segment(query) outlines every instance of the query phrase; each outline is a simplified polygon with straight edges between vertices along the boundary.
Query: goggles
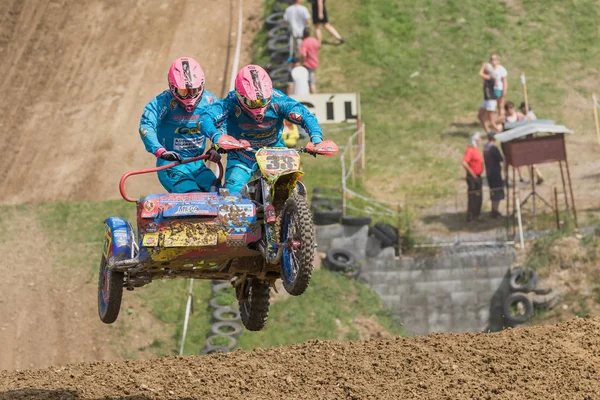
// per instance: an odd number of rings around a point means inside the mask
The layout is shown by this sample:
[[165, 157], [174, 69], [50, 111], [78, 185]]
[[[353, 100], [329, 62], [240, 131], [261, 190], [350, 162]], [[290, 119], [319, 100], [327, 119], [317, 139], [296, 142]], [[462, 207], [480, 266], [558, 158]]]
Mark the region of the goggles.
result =
[[271, 98], [266, 99], [264, 98], [253, 100], [246, 98], [242, 96], [238, 93], [236, 93], [239, 101], [244, 104], [247, 108], [251, 109], [255, 109], [264, 108], [268, 106], [271, 100]]
[[183, 99], [192, 99], [197, 97], [197, 96], [203, 92], [203, 86], [196, 88], [179, 88], [175, 87], [173, 88], [177, 95], [179, 97]]

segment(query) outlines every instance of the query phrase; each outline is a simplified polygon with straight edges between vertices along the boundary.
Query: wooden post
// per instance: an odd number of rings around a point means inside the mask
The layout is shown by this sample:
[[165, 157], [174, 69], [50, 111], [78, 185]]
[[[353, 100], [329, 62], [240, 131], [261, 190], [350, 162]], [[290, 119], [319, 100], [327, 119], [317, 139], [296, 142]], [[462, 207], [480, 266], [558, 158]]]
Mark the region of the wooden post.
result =
[[525, 104], [525, 109], [526, 111], [525, 116], [527, 123], [530, 123], [529, 119], [527, 115], [529, 111], [529, 106], [527, 89], [526, 84], [526, 80], [524, 72], [522, 72], [521, 77], [521, 83], [523, 87], [524, 100]]
[[365, 137], [366, 129], [366, 125], [363, 123], [361, 127], [362, 129], [361, 134], [358, 136], [362, 136], [362, 142], [361, 140], [362, 146], [361, 167], [362, 172], [366, 169], [366, 135]]
[[566, 187], [565, 179], [563, 170], [562, 161], [559, 161], [560, 170], [561, 174], [561, 178], [562, 182], [566, 208], [568, 214], [570, 213], [570, 209]]
[[597, 110], [598, 108], [598, 104], [597, 99], [595, 95], [592, 96], [593, 104], [593, 109], [595, 124], [596, 131], [599, 144], [600, 144], [600, 123]]
[[346, 210], [347, 196], [346, 191], [344, 187], [342, 187], [342, 216], [346, 217]]
[[505, 175], [506, 191], [506, 236], [508, 240], [509, 235], [510, 223], [510, 219], [509, 215], [510, 211], [510, 195], [509, 174], [509, 167], [507, 162], [504, 163], [505, 167], [505, 172], [504, 177]]
[[575, 205], [573, 192], [572, 187], [572, 183], [570, 174], [568, 161], [565, 161], [566, 169], [568, 180], [570, 195], [571, 199], [571, 203], [573, 211], [574, 219], [576, 228], [580, 228], [578, 226], [577, 214]]
[[557, 189], [558, 188], [554, 187], [554, 200], [555, 210], [556, 220], [557, 230], [560, 230], [560, 220], [558, 202], [558, 196]]
[[[356, 179], [356, 174], [355, 172], [358, 167], [355, 168], [354, 161], [354, 153], [353, 149], [354, 145], [350, 140], [349, 143], [349, 152], [350, 164], [351, 174], [352, 184], [354, 188], [356, 183], [355, 181]], [[357, 161], [357, 165], [359, 164]]]
[[[357, 131], [360, 131], [362, 123], [361, 118], [360, 97], [360, 93], [356, 93], [357, 109]], [[364, 163], [363, 161], [364, 157], [364, 153], [363, 152], [359, 159], [360, 163], [357, 163], [358, 173], [360, 177], [363, 167]], [[357, 136], [357, 141], [359, 152], [363, 145], [363, 141], [362, 132], [358, 132], [360, 133]]]
[[516, 202], [517, 200], [516, 195], [518, 188], [517, 190], [516, 181], [516, 173], [514, 165], [512, 169], [513, 185], [513, 212], [512, 216], [513, 230], [513, 237], [517, 236], [516, 235], [516, 213], [517, 207]]

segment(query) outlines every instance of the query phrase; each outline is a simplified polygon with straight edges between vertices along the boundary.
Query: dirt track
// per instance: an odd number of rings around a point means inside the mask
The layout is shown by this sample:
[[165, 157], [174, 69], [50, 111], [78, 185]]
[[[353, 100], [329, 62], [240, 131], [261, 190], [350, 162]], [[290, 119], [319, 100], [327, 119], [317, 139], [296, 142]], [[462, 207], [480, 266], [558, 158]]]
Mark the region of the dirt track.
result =
[[152, 399], [157, 398], [188, 399], [192, 398], [211, 399], [466, 399], [596, 399], [600, 390], [600, 318], [576, 319], [560, 325], [510, 330], [495, 334], [450, 334], [360, 342], [314, 342], [288, 347], [199, 357], [179, 358], [172, 357], [149, 361], [84, 364], [33, 371], [0, 372], [0, 399], [94, 399], [105, 398]]
[[[146, 152], [137, 132], [139, 117], [146, 102], [165, 88], [168, 66], [177, 56], [190, 55], [199, 59], [207, 74], [207, 88], [218, 95], [227, 88], [237, 25], [237, 1], [179, 0], [100, 1], [84, 0], [0, 0], [0, 90], [4, 95], [0, 97], [0, 133], [3, 155], [0, 159], [0, 204], [63, 200], [104, 199], [118, 196], [118, 178], [127, 169], [153, 166], [153, 157]], [[110, 328], [99, 322], [96, 310], [96, 284], [89, 274], [90, 265], [82, 265], [75, 271], [62, 266], [59, 260], [64, 256], [53, 237], [44, 233], [35, 218], [6, 208], [1, 215], [0, 255], [0, 369], [32, 368], [86, 361], [120, 359], [124, 349], [148, 345], [153, 336], [161, 334], [160, 325], [143, 309]], [[246, 17], [241, 64], [249, 61], [249, 47], [257, 24], [256, 15], [261, 12], [259, 0], [246, 0], [244, 13]], [[127, 187], [135, 194], [150, 193], [159, 187], [153, 175], [147, 179], [139, 179]], [[55, 249], [50, 253], [42, 251], [49, 247]]]
[[[3, 155], [0, 160], [0, 204], [68, 200], [78, 200], [118, 198], [118, 177], [129, 169], [153, 166], [153, 158], [145, 150], [137, 132], [140, 116], [144, 106], [151, 98], [166, 88], [166, 73], [172, 60], [185, 54], [199, 59], [207, 75], [207, 89], [220, 96], [229, 83], [229, 73], [237, 27], [237, 1], [181, 0], [98, 1], [84, 0], [0, 0], [0, 93], [0, 133], [2, 140]], [[256, 16], [262, 12], [260, 0], [246, 0], [245, 5], [245, 30], [241, 63], [249, 62], [249, 47], [257, 25]], [[150, 193], [160, 188], [157, 179], [153, 177], [139, 178], [129, 186], [133, 193]]]

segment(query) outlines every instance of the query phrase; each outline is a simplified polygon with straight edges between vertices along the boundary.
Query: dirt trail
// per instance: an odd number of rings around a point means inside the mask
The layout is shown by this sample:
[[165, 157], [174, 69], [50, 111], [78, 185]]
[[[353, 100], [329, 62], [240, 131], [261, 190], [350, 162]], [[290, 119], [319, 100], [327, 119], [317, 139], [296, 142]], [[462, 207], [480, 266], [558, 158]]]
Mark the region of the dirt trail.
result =
[[[154, 96], [166, 88], [166, 73], [172, 60], [183, 55], [191, 55], [199, 60], [207, 75], [207, 88], [219, 96], [229, 82], [230, 63], [237, 27], [237, 1], [181, 0], [96, 1], [84, 0], [0, 0], [0, 91], [5, 94], [0, 99], [0, 130], [4, 152], [0, 162], [0, 204], [65, 200], [105, 199], [118, 197], [118, 178], [128, 169], [153, 166], [153, 158], [144, 149], [137, 131], [140, 116], [144, 105]], [[246, 0], [245, 18], [253, 20], [246, 24], [242, 45], [249, 49], [261, 5], [260, 0]], [[149, 193], [161, 189], [156, 177], [137, 178], [129, 187], [133, 193]], [[244, 51], [241, 63], [249, 62], [248, 52]]]
[[186, 358], [169, 357], [151, 361], [83, 364], [32, 371], [0, 372], [0, 399], [90, 399], [111, 398], [142, 399], [235, 399], [465, 399], [595, 399], [600, 391], [600, 318], [574, 320], [560, 325], [515, 329], [493, 334], [437, 334], [424, 337], [400, 338], [354, 342], [310, 342], [306, 344], [255, 351]]
[[[118, 197], [117, 185], [120, 174], [129, 169], [153, 166], [153, 157], [146, 152], [137, 132], [139, 117], [146, 102], [166, 88], [166, 73], [172, 60], [179, 56], [190, 55], [199, 59], [207, 75], [207, 88], [219, 95], [227, 88], [237, 25], [238, 1], [178, 0], [98, 1], [84, 0], [0, 0], [0, 90], [8, 95], [0, 97], [0, 136], [4, 150], [0, 162], [0, 204], [64, 200], [101, 199]], [[42, 249], [58, 247], [37, 225], [34, 216], [11, 215], [12, 208], [4, 208], [0, 222], [0, 369], [32, 368], [86, 361], [120, 359], [125, 351], [149, 345], [153, 339], [162, 336], [159, 324], [132, 299], [136, 313], [109, 327], [100, 323], [96, 311], [96, 282], [89, 275], [89, 265], [81, 266], [81, 271], [68, 270], [56, 265], [62, 254], [59, 248], [51, 254], [43, 253]], [[259, 0], [245, 0], [243, 46], [248, 49], [257, 25], [256, 15], [261, 12]], [[148, 193], [161, 189], [155, 177], [136, 179], [128, 188], [133, 194]], [[249, 62], [249, 51], [243, 51], [241, 63]]]

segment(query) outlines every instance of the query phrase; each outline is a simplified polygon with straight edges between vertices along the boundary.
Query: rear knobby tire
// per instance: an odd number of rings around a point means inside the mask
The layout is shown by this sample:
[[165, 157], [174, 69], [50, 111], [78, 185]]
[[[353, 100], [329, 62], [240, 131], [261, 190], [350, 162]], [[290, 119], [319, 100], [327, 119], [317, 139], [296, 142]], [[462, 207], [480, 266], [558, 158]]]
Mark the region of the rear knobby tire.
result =
[[[270, 291], [269, 284], [262, 282], [255, 278], [249, 278], [247, 282], [240, 285], [236, 288], [239, 306], [241, 320], [246, 329], [253, 331], [259, 331], [263, 329], [267, 321], [269, 309]], [[246, 290], [247, 292], [244, 297], [239, 291]], [[245, 300], [240, 300], [245, 297]]]
[[289, 245], [291, 241], [299, 243], [300, 247], [284, 247], [281, 264], [282, 271], [281, 275], [284, 288], [290, 294], [296, 296], [301, 295], [307, 288], [310, 282], [313, 269], [315, 250], [314, 227], [311, 212], [307, 202], [304, 197], [297, 195], [293, 195], [286, 201], [281, 216], [280, 231], [281, 245]]
[[106, 260], [104, 256], [102, 256], [100, 267], [98, 285], [98, 310], [101, 321], [107, 324], [115, 322], [119, 314], [122, 299], [124, 276], [124, 272], [112, 271], [108, 268]]

